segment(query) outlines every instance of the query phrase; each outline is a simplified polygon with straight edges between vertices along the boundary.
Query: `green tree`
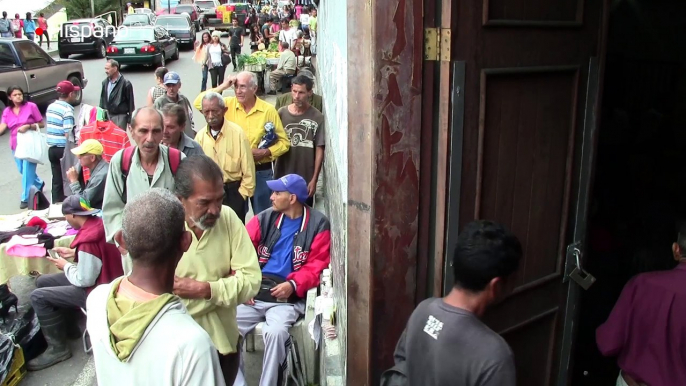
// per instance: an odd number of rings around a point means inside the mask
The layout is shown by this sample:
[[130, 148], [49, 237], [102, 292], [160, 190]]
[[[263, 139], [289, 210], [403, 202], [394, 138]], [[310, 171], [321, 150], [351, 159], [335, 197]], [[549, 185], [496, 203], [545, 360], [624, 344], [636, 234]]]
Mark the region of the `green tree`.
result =
[[[70, 19], [87, 18], [91, 17], [91, 9], [90, 0], [59, 0], [66, 9], [67, 17]], [[94, 4], [95, 16], [100, 15], [110, 11], [116, 11], [120, 9], [119, 0], [93, 0]]]

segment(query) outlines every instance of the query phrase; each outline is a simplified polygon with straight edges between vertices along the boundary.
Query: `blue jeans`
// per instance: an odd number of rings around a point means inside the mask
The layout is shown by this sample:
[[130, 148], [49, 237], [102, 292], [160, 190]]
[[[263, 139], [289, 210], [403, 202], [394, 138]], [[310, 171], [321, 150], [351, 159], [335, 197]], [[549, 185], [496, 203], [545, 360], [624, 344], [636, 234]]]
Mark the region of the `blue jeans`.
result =
[[271, 202], [270, 197], [272, 192], [265, 182], [273, 179], [273, 170], [271, 169], [256, 171], [255, 188], [254, 196], [250, 198], [254, 214], [255, 215], [271, 207]]
[[41, 179], [37, 176], [36, 171], [37, 164], [30, 162], [26, 160], [15, 158], [15, 162], [19, 171], [22, 176], [22, 191], [21, 202], [27, 202], [31, 185], [35, 185], [37, 189], [41, 189], [44, 183]]
[[26, 37], [31, 41], [34, 41], [35, 37], [35, 33], [31, 32], [27, 32], [26, 34], [25, 32]]
[[208, 66], [204, 65], [202, 67], [202, 75], [201, 92], [202, 92], [206, 91], [207, 87], [208, 73]]

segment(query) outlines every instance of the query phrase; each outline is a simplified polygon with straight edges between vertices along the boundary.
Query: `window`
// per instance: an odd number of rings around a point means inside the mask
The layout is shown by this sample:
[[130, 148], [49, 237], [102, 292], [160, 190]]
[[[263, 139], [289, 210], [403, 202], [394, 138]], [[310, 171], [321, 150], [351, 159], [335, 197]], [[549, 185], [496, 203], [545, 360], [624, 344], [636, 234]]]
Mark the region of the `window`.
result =
[[19, 52], [22, 59], [22, 63], [26, 66], [27, 69], [32, 69], [47, 66], [51, 63], [50, 57], [43, 51], [34, 43], [27, 41], [21, 41], [13, 43]]
[[14, 54], [9, 44], [0, 44], [0, 67], [12, 67], [16, 65]]

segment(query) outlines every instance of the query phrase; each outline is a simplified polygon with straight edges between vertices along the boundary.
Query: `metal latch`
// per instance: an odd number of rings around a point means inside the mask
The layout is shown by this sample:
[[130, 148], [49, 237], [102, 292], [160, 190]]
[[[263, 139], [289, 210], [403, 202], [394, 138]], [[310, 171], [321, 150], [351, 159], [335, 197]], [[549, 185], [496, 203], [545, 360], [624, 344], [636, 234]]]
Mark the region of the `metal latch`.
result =
[[571, 279], [584, 289], [586, 290], [592, 286], [596, 280], [594, 276], [584, 270], [580, 262], [582, 254], [580, 246], [580, 242], [575, 242], [575, 243], [568, 245], [566, 254], [567, 262], [565, 272], [565, 277], [562, 282], [565, 282], [569, 279]]
[[451, 37], [451, 30], [447, 28], [441, 28], [437, 27], [435, 28], [425, 28], [424, 33], [424, 58], [428, 61], [444, 61], [449, 62], [451, 59], [450, 55]]

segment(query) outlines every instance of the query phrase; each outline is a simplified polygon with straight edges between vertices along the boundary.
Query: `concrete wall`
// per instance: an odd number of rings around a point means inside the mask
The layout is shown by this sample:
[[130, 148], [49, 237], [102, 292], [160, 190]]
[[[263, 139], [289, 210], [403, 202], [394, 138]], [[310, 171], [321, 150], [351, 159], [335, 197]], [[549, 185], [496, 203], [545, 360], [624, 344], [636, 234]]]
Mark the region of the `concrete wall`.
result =
[[340, 368], [336, 369], [323, 363], [326, 367], [321, 374], [345, 375], [345, 366], [347, 331], [347, 310], [346, 299], [347, 277], [347, 231], [348, 151], [348, 123], [347, 54], [348, 36], [346, 14], [347, 0], [322, 1], [319, 9], [318, 20], [317, 71], [318, 87], [323, 96], [327, 138], [324, 169], [326, 210], [329, 215], [332, 227], [332, 239], [331, 262], [336, 307], [338, 352]]

